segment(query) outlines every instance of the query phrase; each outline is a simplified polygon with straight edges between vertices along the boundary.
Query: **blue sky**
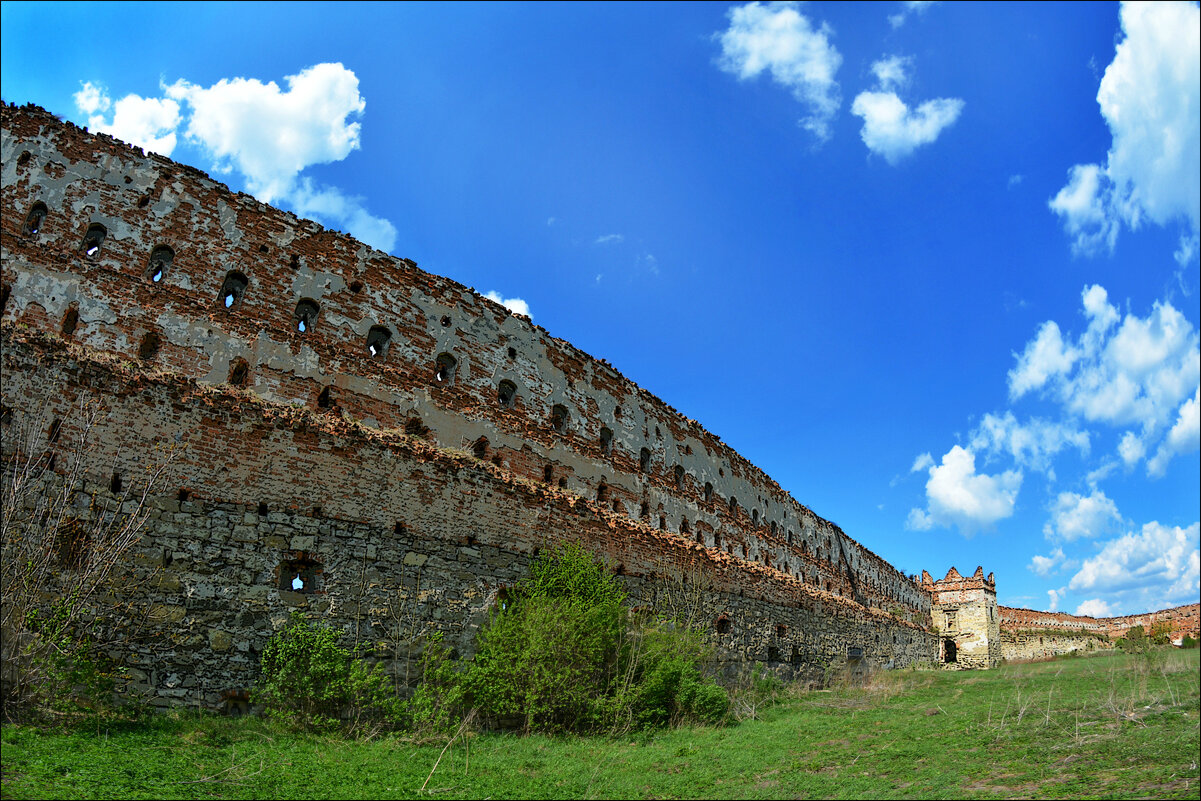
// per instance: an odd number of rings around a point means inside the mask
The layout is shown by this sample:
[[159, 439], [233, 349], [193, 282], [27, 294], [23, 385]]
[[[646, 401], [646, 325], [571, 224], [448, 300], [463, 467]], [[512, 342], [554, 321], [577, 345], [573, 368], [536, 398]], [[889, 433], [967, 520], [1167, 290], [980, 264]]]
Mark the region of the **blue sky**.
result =
[[0, 63], [5, 101], [28, 102], [207, 170], [212, 176], [495, 296], [624, 373], [730, 443], [810, 508], [906, 571], [995, 570], [1001, 604], [1113, 615], [1199, 600], [1198, 206], [1201, 195], [1198, 4], [702, 4], [245, 4], [2, 4]]

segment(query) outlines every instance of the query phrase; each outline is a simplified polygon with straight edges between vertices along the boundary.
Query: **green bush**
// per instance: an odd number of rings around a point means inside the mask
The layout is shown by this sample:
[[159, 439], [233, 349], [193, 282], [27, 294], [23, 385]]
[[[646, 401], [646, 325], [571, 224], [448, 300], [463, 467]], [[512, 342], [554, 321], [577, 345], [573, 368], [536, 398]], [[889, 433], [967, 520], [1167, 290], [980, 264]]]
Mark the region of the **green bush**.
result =
[[289, 719], [302, 726], [327, 728], [343, 723], [353, 730], [366, 726], [394, 727], [401, 722], [403, 709], [392, 682], [378, 665], [370, 667], [337, 644], [338, 634], [326, 626], [313, 627], [301, 615], [294, 615], [289, 625], [273, 637], [264, 649], [261, 660], [261, 679], [253, 695], [254, 702], [263, 704], [269, 714]]
[[520, 718], [525, 731], [574, 731], [654, 727], [690, 720], [716, 722], [724, 717], [728, 703], [725, 691], [703, 677], [700, 669], [706, 654], [702, 636], [666, 621], [630, 619], [625, 593], [605, 568], [579, 547], [572, 545], [550, 551], [532, 565], [530, 577], [511, 591], [480, 636], [478, 653], [464, 677], [470, 698], [480, 712], [497, 723]]

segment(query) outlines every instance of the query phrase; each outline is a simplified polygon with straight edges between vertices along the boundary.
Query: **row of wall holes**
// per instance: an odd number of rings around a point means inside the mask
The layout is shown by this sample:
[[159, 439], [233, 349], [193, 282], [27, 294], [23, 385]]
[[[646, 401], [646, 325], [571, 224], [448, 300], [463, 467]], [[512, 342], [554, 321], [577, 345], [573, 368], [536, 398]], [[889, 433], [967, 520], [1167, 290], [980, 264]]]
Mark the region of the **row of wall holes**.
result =
[[[248, 286], [248, 280], [241, 272], [231, 271], [225, 278], [220, 295], [224, 308], [231, 309], [240, 302]], [[154, 283], [160, 282], [165, 276], [174, 258], [174, 250], [162, 244], [152, 251], [146, 275]], [[293, 319], [298, 332], [307, 333], [314, 327], [320, 308], [315, 301], [305, 298], [298, 302]], [[368, 333], [367, 348], [372, 357], [384, 357], [391, 339], [391, 332], [383, 326], [373, 326]], [[91, 225], [85, 235], [83, 249], [88, 258], [94, 258], [99, 252], [107, 233], [103, 225], [96, 223]], [[436, 382], [450, 386], [454, 382], [457, 360], [444, 352], [437, 357], [435, 375]], [[38, 202], [32, 208], [26, 221], [26, 232], [35, 236], [41, 228], [48, 211], [44, 203]], [[513, 408], [516, 400], [516, 385], [506, 379], [498, 386], [498, 403], [507, 408]], [[551, 423], [555, 431], [563, 433], [566, 429], [570, 414], [565, 406], [557, 404], [552, 408]], [[158, 336], [152, 333], [144, 336], [139, 354], [145, 360], [157, 355], [160, 343]], [[244, 387], [249, 369], [242, 360], [236, 360], [231, 370], [229, 383]], [[63, 334], [70, 336], [78, 324], [78, 311], [72, 306], [63, 322]], [[601, 447], [606, 456], [611, 454], [613, 432], [606, 427], [601, 430]], [[651, 454], [647, 447], [640, 450], [639, 468], [643, 473], [649, 470]], [[673, 469], [676, 488], [683, 488], [684, 469], [678, 465]], [[712, 483], [705, 483], [705, 501], [710, 502], [713, 493]], [[451, 324], [450, 316], [443, 316], [439, 322], [444, 328]], [[752, 524], [758, 526], [759, 510], [752, 510]], [[354, 282], [350, 288], [356, 293], [362, 289], [362, 283]], [[735, 512], [737, 508], [735, 499], [731, 498], [730, 512]], [[509, 347], [509, 358], [516, 358], [516, 349]], [[299, 267], [298, 257], [292, 256], [293, 267]], [[772, 536], [776, 534], [777, 526], [772, 521]], [[661, 437], [660, 429], [656, 426], [656, 436]]]

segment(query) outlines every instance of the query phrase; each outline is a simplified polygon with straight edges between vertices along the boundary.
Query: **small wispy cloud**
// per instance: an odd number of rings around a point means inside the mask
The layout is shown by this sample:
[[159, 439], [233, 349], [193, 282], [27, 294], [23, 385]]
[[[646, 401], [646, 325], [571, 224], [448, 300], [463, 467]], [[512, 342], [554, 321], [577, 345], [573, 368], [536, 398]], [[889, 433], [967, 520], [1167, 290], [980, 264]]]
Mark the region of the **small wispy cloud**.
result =
[[1007, 183], [1007, 187], [1011, 189], [1020, 185], [1024, 179], [1023, 174], [1014, 174], [1009, 176]]
[[788, 89], [808, 113], [799, 122], [820, 141], [828, 140], [831, 134], [830, 127], [841, 101], [839, 86], [834, 77], [842, 62], [842, 56], [832, 44], [833, 31], [826, 23], [816, 26], [791, 4], [775, 3], [765, 6], [757, 1], [729, 9], [730, 27], [720, 35], [722, 54], [718, 61], [719, 68], [744, 80], [754, 78], [767, 70], [774, 82]]
[[624, 241], [624, 235], [617, 233], [608, 234], [599, 236], [594, 240], [594, 244], [616, 244]]
[[897, 91], [908, 83], [912, 60], [898, 56], [891, 56], [873, 63], [872, 70], [877, 80], [876, 90], [861, 92], [852, 103], [851, 113], [864, 119], [861, 138], [870, 151], [884, 157], [889, 164], [895, 165], [919, 147], [934, 142], [943, 130], [955, 122], [964, 108], [964, 100], [956, 98], [940, 98], [924, 102], [912, 109], [898, 96]]
[[909, 16], [915, 16], [924, 13], [930, 6], [934, 5], [933, 0], [908, 0], [907, 2], [903, 2], [901, 11], [888, 17], [889, 22], [894, 29], [900, 27], [905, 23]]

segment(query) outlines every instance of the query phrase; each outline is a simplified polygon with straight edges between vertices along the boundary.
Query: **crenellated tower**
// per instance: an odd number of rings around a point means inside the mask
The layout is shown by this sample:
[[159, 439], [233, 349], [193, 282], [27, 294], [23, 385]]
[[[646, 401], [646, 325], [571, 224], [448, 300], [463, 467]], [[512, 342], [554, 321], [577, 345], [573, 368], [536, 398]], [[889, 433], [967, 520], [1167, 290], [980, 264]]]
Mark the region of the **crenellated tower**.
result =
[[933, 627], [939, 638], [939, 660], [944, 666], [952, 669], [997, 667], [1001, 658], [1001, 634], [994, 573], [989, 573], [986, 578], [980, 566], [970, 577], [964, 578], [953, 565], [942, 580], [934, 581], [928, 571], [923, 571], [921, 586], [931, 595]]

